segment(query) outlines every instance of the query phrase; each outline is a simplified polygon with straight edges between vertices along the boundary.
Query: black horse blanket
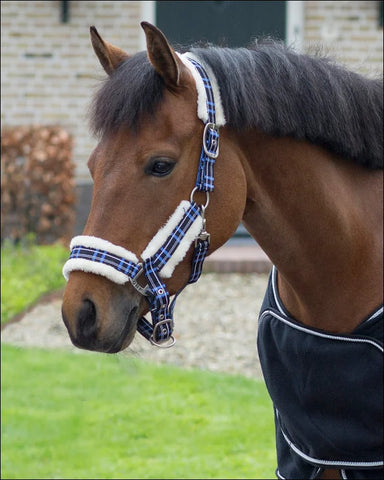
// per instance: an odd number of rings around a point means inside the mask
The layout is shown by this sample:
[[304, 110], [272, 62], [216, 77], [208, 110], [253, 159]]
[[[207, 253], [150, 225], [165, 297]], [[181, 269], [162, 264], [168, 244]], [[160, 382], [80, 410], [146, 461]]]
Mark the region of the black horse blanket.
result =
[[276, 474], [278, 478], [295, 479], [319, 478], [324, 468], [340, 468], [341, 477], [349, 479], [370, 479], [383, 477], [383, 307], [379, 308], [359, 325], [351, 335], [336, 335], [304, 326], [289, 315], [278, 296], [275, 267], [273, 268], [259, 318], [258, 337], [258, 349], [263, 373], [268, 390], [274, 404], [278, 468]]

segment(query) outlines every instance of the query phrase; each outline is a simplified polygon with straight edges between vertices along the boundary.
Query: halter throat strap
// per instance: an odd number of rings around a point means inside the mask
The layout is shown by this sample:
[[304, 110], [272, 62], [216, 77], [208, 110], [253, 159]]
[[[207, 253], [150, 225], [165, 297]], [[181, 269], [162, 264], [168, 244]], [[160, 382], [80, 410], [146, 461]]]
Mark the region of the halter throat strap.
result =
[[[145, 296], [148, 302], [151, 315], [152, 324], [143, 316], [138, 321], [137, 330], [154, 345], [165, 348], [174, 345], [175, 340], [172, 334], [174, 325], [173, 314], [176, 299], [185, 286], [176, 294], [172, 302], [166, 286], [162, 279], [171, 277], [175, 267], [184, 257], [194, 241], [194, 250], [190, 277], [187, 284], [196, 282], [201, 275], [203, 263], [209, 250], [210, 237], [205, 228], [205, 211], [209, 202], [209, 194], [214, 188], [214, 164], [219, 152], [219, 130], [216, 121], [215, 98], [219, 100], [219, 122], [223, 125], [225, 120], [222, 110], [217, 84], [214, 78], [214, 89], [205, 68], [190, 54], [179, 55], [195, 77], [198, 96], [198, 115], [201, 119], [201, 98], [205, 99], [204, 129], [199, 164], [195, 186], [191, 194], [190, 201], [182, 201], [164, 227], [158, 231], [141, 255], [141, 262], [134, 253], [100, 238], [88, 236], [77, 236], [71, 242], [71, 252], [70, 257], [63, 267], [63, 274], [67, 281], [71, 271], [78, 270], [103, 275], [115, 283], [123, 284], [129, 281], [139, 293]], [[192, 199], [196, 190], [206, 193], [206, 205], [199, 205]], [[140, 280], [143, 275], [148, 284], [143, 285]]]

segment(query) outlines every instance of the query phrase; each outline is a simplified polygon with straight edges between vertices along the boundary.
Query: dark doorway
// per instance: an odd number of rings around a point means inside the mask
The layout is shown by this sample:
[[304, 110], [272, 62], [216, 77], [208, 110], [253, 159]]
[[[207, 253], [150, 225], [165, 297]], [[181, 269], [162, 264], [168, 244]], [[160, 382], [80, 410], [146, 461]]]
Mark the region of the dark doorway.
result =
[[[183, 45], [187, 46], [196, 43], [213, 43], [220, 46], [239, 47], [249, 45], [254, 39], [266, 36], [285, 41], [286, 35], [286, 2], [273, 0], [265, 1], [242, 1], [238, 0], [230, 1], [177, 1], [156, 1], [156, 24], [165, 34], [173, 46]], [[240, 225], [232, 241], [243, 242], [248, 242], [252, 239], [244, 227]]]
[[156, 24], [166, 35], [173, 45], [181, 44], [188, 45], [197, 42], [209, 42], [224, 46], [236, 47], [248, 45], [254, 38], [269, 36], [278, 39], [285, 40], [286, 32], [286, 1], [265, 1], [182, 1], [156, 1]]

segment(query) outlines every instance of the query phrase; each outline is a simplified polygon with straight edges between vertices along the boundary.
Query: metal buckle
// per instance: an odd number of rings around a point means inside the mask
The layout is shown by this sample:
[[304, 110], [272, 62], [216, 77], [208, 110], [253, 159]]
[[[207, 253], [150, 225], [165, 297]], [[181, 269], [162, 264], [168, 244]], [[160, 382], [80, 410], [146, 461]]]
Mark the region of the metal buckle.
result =
[[[205, 124], [203, 135], [203, 146], [205, 154], [211, 158], [215, 159], [218, 157], [219, 153], [219, 130], [214, 123], [210, 122], [209, 122]], [[207, 138], [208, 130], [212, 130], [216, 132], [217, 134], [217, 140], [213, 141], [216, 142], [216, 147], [217, 147], [215, 151], [212, 151], [208, 150], [207, 145]]]
[[[160, 343], [155, 341], [155, 335], [158, 328], [160, 326], [166, 323], [170, 323], [173, 324], [173, 320], [171, 319], [164, 319], [166, 320], [159, 321], [154, 327], [153, 332], [149, 339], [149, 340], [151, 344], [160, 348], [164, 348], [164, 349], [172, 347], [176, 342], [176, 340], [172, 335], [169, 337], [165, 339]], [[168, 341], [171, 343], [164, 344], [164, 342], [168, 342]]]
[[139, 284], [137, 278], [142, 274], [144, 270], [142, 266], [141, 267], [135, 276], [131, 278], [131, 276], [129, 279], [134, 288], [140, 293], [144, 296], [148, 296], [148, 293], [151, 291], [147, 283], [147, 285], [143, 287], [143, 286]]

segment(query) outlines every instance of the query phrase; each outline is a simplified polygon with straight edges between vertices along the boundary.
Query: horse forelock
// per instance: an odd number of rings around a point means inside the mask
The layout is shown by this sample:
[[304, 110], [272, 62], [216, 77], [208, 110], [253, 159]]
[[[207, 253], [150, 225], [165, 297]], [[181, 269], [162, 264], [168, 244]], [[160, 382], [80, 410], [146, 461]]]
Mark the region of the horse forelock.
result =
[[161, 77], [156, 72], [148, 60], [146, 52], [139, 52], [126, 60], [105, 80], [94, 96], [90, 110], [90, 126], [94, 135], [101, 136], [107, 134], [123, 126], [132, 129], [136, 129], [143, 114], [153, 113], [162, 100], [165, 85]]
[[[225, 116], [229, 127], [238, 131], [256, 128], [276, 137], [287, 136], [303, 139], [326, 148], [331, 152], [371, 168], [383, 168], [383, 144], [382, 139], [383, 117], [383, 88], [382, 79], [369, 79], [348, 70], [325, 57], [305, 55], [296, 53], [279, 42], [266, 41], [258, 43], [249, 48], [234, 49], [209, 46], [189, 49], [205, 64], [209, 66], [215, 75], [219, 85]], [[162, 100], [165, 87], [163, 80], [155, 71], [147, 59], [146, 52], [140, 52], [123, 62], [103, 84], [96, 94], [91, 107], [91, 127], [94, 134], [102, 135], [122, 126], [135, 129], [143, 114], [153, 113]]]

